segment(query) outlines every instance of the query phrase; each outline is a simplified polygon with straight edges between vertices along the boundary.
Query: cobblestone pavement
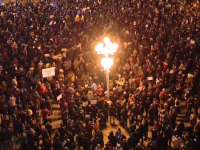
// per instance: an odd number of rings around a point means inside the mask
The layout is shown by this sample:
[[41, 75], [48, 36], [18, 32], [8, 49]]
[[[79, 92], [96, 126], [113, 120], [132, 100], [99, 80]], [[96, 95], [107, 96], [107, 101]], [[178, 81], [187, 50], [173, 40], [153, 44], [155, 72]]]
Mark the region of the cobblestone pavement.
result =
[[115, 119], [115, 125], [111, 125], [110, 122], [110, 116], [109, 118], [106, 125], [108, 126], [102, 130], [102, 132], [104, 136], [104, 143], [106, 144], [108, 141], [108, 136], [111, 131], [113, 131], [114, 134], [118, 129], [119, 128], [121, 128], [122, 133], [126, 136], [127, 140], [129, 137], [129, 133], [122, 127], [117, 119]]

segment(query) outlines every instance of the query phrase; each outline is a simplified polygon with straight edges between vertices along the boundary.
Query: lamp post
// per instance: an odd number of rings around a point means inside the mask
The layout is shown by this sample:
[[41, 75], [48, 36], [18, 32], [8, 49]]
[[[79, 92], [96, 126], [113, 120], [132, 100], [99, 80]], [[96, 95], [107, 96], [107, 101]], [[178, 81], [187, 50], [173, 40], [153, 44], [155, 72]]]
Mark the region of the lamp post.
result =
[[106, 69], [107, 88], [107, 100], [109, 100], [109, 75], [110, 69], [113, 64], [113, 59], [108, 57], [109, 54], [112, 55], [114, 54], [114, 51], [115, 53], [118, 47], [118, 44], [116, 43], [112, 44], [114, 43], [111, 43], [109, 38], [107, 37], [104, 38], [104, 43], [98, 43], [96, 47], [95, 46], [95, 50], [96, 50], [98, 54], [104, 54], [105, 56], [106, 57], [101, 60], [101, 63], [104, 68], [105, 71]]

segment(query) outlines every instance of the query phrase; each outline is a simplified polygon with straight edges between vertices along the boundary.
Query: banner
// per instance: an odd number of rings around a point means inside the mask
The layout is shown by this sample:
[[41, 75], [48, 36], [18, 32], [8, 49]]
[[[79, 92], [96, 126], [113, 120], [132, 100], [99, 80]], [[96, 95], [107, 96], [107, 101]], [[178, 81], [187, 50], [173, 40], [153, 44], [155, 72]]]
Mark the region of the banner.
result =
[[51, 67], [51, 68], [42, 69], [42, 74], [43, 78], [52, 77], [50, 76], [55, 76], [55, 67]]

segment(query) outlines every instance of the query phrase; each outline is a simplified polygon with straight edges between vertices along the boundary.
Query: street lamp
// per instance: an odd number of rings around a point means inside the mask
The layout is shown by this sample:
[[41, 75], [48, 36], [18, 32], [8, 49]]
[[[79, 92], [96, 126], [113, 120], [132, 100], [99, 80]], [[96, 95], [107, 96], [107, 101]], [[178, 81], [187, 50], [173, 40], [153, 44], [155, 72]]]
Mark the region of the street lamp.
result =
[[114, 54], [114, 51], [115, 53], [118, 47], [118, 44], [116, 43], [112, 44], [114, 43], [111, 43], [109, 38], [107, 37], [104, 38], [104, 43], [98, 43], [96, 47], [95, 46], [95, 50], [96, 50], [98, 54], [104, 54], [105, 56], [106, 57], [101, 60], [101, 63], [104, 68], [104, 70], [106, 70], [107, 86], [107, 100], [109, 100], [109, 75], [110, 69], [113, 64], [113, 59], [108, 57], [109, 54], [112, 55]]

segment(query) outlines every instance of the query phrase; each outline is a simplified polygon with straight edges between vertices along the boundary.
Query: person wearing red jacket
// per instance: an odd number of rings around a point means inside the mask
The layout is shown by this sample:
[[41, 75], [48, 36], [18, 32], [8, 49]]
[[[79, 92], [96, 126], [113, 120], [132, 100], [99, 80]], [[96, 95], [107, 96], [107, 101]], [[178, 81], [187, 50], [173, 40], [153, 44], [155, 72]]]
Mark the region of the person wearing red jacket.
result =
[[135, 79], [137, 86], [139, 86], [140, 82], [140, 77], [139, 76]]
[[43, 120], [43, 124], [46, 124], [48, 119], [49, 110], [45, 107], [42, 111], [41, 110]]
[[164, 89], [160, 92], [159, 97], [161, 102], [165, 102], [167, 99], [167, 92], [166, 94], [165, 89]]
[[87, 132], [88, 137], [92, 138], [90, 137], [92, 137], [92, 132], [94, 128], [94, 127], [91, 122], [89, 122], [86, 130]]

